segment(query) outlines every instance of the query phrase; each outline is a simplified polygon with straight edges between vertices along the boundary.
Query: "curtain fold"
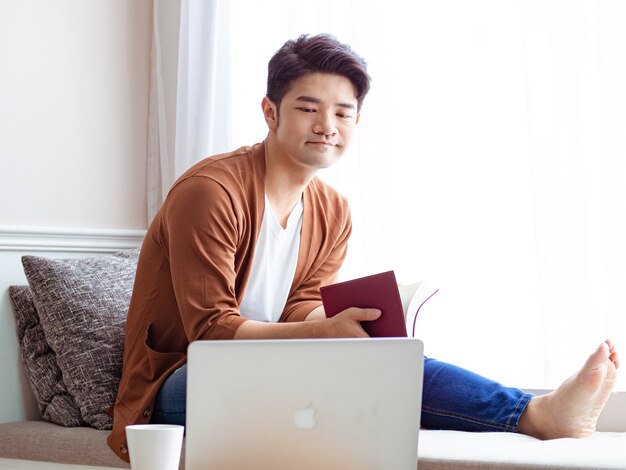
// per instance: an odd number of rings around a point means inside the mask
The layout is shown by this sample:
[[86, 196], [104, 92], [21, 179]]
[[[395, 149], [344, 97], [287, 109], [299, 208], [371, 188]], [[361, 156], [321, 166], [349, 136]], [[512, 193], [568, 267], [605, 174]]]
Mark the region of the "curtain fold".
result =
[[155, 0], [153, 11], [153, 31], [147, 174], [148, 186], [148, 223], [152, 220], [175, 179], [194, 163], [207, 156], [226, 151], [230, 148], [230, 136], [229, 132], [230, 114], [228, 83], [230, 70], [229, 61], [229, 10], [227, 1], [179, 0]]

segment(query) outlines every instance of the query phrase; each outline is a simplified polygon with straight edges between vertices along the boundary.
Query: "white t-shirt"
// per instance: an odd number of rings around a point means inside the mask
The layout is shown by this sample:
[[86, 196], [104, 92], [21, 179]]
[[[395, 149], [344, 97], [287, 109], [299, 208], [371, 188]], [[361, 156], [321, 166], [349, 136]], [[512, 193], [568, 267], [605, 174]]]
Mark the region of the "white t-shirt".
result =
[[280, 317], [285, 306], [295, 273], [299, 249], [302, 223], [303, 204], [300, 199], [289, 216], [285, 230], [280, 224], [274, 214], [266, 194], [265, 199], [265, 209], [252, 264], [250, 275], [240, 307], [240, 315], [253, 320], [268, 322], [277, 322]]

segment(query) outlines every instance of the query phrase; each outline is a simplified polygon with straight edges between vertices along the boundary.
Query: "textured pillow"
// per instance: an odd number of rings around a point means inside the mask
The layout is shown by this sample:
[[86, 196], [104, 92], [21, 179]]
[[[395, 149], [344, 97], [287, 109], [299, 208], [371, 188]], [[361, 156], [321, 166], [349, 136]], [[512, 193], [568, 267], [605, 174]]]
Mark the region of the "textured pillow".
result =
[[112, 429], [112, 418], [106, 411], [114, 402], [121, 373], [126, 318], [132, 290], [139, 250], [132, 250], [111, 256], [70, 259], [53, 259], [31, 256], [21, 257], [24, 269], [47, 342], [55, 353], [57, 363], [68, 391], [74, 399], [85, 422], [96, 429]]
[[45, 340], [44, 332], [42, 327], [28, 286], [10, 286], [9, 293], [16, 317], [18, 339], [26, 372], [41, 415], [44, 420], [69, 427], [85, 425], [78, 408], [63, 382], [61, 371], [56, 362], [56, 355]]

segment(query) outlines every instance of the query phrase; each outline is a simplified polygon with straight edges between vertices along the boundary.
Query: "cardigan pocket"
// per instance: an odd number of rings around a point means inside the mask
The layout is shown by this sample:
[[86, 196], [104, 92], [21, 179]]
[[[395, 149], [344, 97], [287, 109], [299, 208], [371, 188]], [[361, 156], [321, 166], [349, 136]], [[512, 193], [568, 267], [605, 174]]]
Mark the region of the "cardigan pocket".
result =
[[145, 341], [146, 357], [147, 358], [144, 371], [145, 370], [150, 381], [158, 380], [168, 375], [176, 368], [183, 364], [186, 360], [186, 354], [182, 352], [178, 351], [161, 352], [156, 350], [149, 344], [150, 332], [150, 327], [147, 328]]

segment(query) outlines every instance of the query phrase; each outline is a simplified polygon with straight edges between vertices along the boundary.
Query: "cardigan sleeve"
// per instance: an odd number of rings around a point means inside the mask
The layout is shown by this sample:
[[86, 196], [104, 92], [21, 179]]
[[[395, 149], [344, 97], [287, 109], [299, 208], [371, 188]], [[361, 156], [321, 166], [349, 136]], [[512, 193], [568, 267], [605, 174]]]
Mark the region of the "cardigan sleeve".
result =
[[232, 339], [237, 329], [246, 319], [240, 316], [235, 291], [236, 272], [234, 262], [241, 223], [237, 216], [238, 212], [223, 185], [210, 178], [197, 176], [183, 181], [172, 190], [164, 218], [163, 235], [170, 265], [172, 284], [186, 334], [189, 341], [200, 339]]

